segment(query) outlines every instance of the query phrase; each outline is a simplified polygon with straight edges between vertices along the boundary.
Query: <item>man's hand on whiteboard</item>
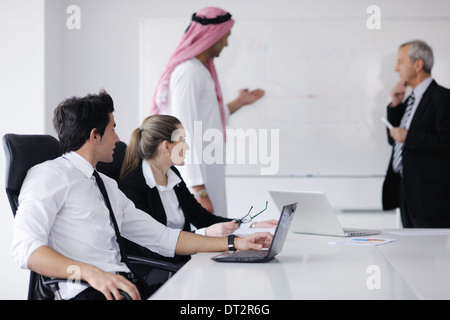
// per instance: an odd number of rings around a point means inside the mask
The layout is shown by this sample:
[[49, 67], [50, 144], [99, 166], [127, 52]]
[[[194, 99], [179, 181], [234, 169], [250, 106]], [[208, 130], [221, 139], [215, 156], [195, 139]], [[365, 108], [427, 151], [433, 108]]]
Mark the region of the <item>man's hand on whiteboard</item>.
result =
[[254, 103], [256, 101], [263, 97], [265, 93], [265, 91], [261, 89], [257, 89], [250, 91], [248, 90], [250, 89], [241, 89], [240, 91], [239, 89], [238, 97], [234, 100], [227, 104], [230, 111], [230, 114], [232, 114], [243, 106]]
[[239, 90], [238, 99], [242, 105], [246, 105], [251, 104], [260, 99], [264, 94], [264, 90], [260, 89], [256, 89], [252, 91], [250, 91], [247, 89], [241, 89], [243, 90]]
[[402, 103], [403, 100], [405, 95], [406, 90], [406, 86], [404, 81], [399, 81], [394, 87], [391, 91], [391, 107], [395, 107]]
[[393, 139], [397, 142], [403, 143], [405, 142], [408, 131], [408, 130], [403, 128], [397, 127], [395, 127], [390, 130], [390, 134]]

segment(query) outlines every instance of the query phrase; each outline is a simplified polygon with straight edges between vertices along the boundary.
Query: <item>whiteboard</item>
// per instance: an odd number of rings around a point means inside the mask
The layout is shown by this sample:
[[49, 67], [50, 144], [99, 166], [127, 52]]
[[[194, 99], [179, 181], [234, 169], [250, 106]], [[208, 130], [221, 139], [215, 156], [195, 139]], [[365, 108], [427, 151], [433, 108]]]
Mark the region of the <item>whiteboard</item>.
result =
[[[241, 88], [263, 88], [266, 96], [254, 104], [243, 108], [230, 117], [228, 129], [256, 130], [260, 134], [266, 128], [271, 164], [263, 164], [259, 161], [255, 164], [227, 164], [227, 174], [231, 176], [253, 176], [262, 174], [262, 168], [278, 164], [277, 176], [350, 176], [354, 177], [383, 176], [386, 171], [391, 150], [387, 142], [386, 130], [380, 118], [385, 115], [391, 88], [399, 80], [394, 70], [399, 45], [413, 39], [422, 39], [428, 42], [434, 50], [435, 60], [433, 75], [439, 84], [450, 87], [450, 45], [447, 40], [450, 23], [449, 18], [399, 19], [392, 18], [382, 21], [381, 30], [371, 30], [366, 27], [366, 17], [338, 17], [340, 18], [238, 20], [232, 30], [228, 46], [215, 61], [225, 101], [233, 100]], [[168, 60], [187, 25], [186, 21], [163, 19], [144, 19], [141, 23], [141, 117], [148, 115], [154, 90]], [[270, 154], [271, 129], [279, 133], [277, 154]], [[247, 150], [255, 150], [255, 144], [249, 142]]]

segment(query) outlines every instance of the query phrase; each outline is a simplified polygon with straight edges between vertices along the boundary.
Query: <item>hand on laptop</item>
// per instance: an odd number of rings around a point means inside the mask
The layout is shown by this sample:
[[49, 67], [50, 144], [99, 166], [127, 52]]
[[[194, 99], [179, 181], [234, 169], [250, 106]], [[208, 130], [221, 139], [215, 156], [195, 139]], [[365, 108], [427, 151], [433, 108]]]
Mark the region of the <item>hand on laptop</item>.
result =
[[236, 237], [235, 240], [235, 245], [236, 249], [241, 250], [260, 250], [264, 248], [269, 248], [271, 244], [273, 237], [270, 233], [261, 233], [257, 232], [245, 237]]

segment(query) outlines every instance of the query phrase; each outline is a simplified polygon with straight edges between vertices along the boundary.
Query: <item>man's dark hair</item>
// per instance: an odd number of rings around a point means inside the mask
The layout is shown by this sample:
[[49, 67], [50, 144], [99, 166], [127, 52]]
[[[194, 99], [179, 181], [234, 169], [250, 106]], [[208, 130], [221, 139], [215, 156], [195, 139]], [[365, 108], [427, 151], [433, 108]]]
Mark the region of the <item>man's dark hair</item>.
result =
[[61, 153], [63, 154], [71, 151], [75, 151], [82, 147], [89, 138], [92, 129], [96, 129], [100, 136], [103, 136], [106, 128], [110, 120], [110, 113], [114, 113], [114, 106], [112, 98], [103, 88], [98, 94], [90, 94], [84, 97], [71, 97], [61, 102], [54, 111], [53, 126], [59, 137]]

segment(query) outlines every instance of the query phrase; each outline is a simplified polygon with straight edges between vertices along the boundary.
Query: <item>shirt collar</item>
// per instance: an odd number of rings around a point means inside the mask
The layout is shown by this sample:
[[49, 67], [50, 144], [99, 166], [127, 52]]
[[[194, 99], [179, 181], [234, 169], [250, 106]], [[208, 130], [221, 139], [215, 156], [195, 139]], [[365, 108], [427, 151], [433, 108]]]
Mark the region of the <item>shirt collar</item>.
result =
[[157, 185], [150, 165], [147, 160], [143, 160], [142, 163], [142, 168], [144, 177], [147, 185], [151, 188], [157, 187], [161, 191], [173, 189], [175, 185], [180, 184], [181, 180], [172, 170], [168, 170], [167, 173], [168, 182], [167, 186], [163, 186]]
[[414, 92], [415, 101], [420, 101], [421, 98], [433, 80], [434, 79], [430, 76], [424, 80], [414, 88], [413, 92]]
[[86, 177], [91, 178], [93, 173], [94, 169], [90, 163], [89, 161], [88, 161], [83, 157], [77, 153], [73, 151], [63, 154], [63, 158], [65, 158], [70, 161], [72, 165], [83, 173]]

